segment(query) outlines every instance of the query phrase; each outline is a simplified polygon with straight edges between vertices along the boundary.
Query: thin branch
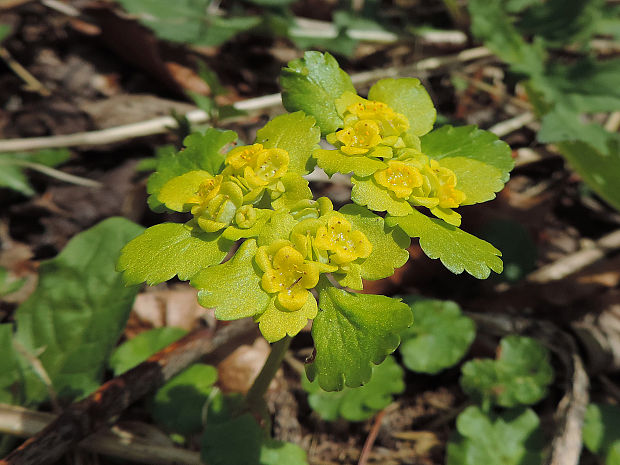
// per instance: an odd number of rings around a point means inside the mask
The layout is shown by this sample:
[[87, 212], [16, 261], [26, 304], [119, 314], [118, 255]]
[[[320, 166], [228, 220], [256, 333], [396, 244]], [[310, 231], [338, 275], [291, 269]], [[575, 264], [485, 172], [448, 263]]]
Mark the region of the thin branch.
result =
[[385, 409], [379, 412], [376, 416], [374, 420], [373, 425], [366, 440], [362, 450], [359, 458], [358, 465], [365, 465], [368, 460], [375, 441], [385, 414]]
[[533, 113], [529, 112], [525, 112], [514, 117], [496, 124], [487, 129], [496, 135], [501, 138], [527, 125], [536, 121], [536, 117]]
[[[181, 463], [191, 465], [201, 465], [199, 453], [176, 447], [170, 447], [154, 444], [146, 439], [127, 430], [117, 426], [111, 429], [105, 429], [96, 433], [79, 443], [78, 447], [91, 452], [120, 458], [125, 460], [152, 465], [175, 465]], [[0, 433], [21, 437], [34, 436], [58, 417], [54, 414], [34, 411], [12, 405], [0, 404]]]
[[72, 175], [39, 163], [36, 163], [23, 160], [10, 160], [8, 164], [12, 164], [32, 169], [51, 177], [62, 181], [76, 185], [99, 188], [104, 185], [100, 182], [78, 176]]
[[8, 50], [4, 47], [0, 47], [0, 56], [17, 76], [20, 77], [25, 84], [24, 89], [29, 91], [36, 92], [44, 97], [51, 95], [51, 92], [24, 67], [14, 59]]
[[592, 246], [586, 247], [572, 254], [566, 256], [531, 273], [527, 277], [527, 281], [542, 283], [561, 279], [582, 269], [594, 263], [608, 254], [619, 249], [620, 249], [620, 229], [615, 231], [604, 236], [595, 242]]
[[[134, 138], [164, 133], [177, 126], [177, 121], [169, 115], [141, 122], [94, 131], [54, 136], [32, 138], [0, 140], [0, 152], [17, 152], [37, 150], [48, 148], [57, 148], [77, 146], [91, 146], [111, 144]], [[483, 46], [462, 51], [458, 54], [441, 57], [428, 58], [409, 66], [375, 70], [356, 74], [352, 76], [353, 83], [361, 86], [385, 77], [399, 77], [433, 71], [464, 62], [492, 56], [491, 52]], [[260, 97], [237, 102], [233, 105], [236, 109], [251, 112], [271, 110], [281, 107], [281, 94], [272, 94]], [[184, 115], [191, 124], [202, 124], [209, 122], [209, 115], [201, 110], [193, 110]]]
[[74, 445], [116, 419], [131, 404], [170, 379], [188, 366], [207, 356], [210, 360], [222, 358], [239, 345], [256, 337], [256, 325], [249, 319], [232, 323], [220, 330], [211, 338], [211, 330], [202, 330], [194, 332], [167, 347], [133, 369], [107, 382], [87, 398], [71, 405], [54, 421], [36, 435], [28, 440], [0, 461], [0, 465], [41, 465], [54, 463]]

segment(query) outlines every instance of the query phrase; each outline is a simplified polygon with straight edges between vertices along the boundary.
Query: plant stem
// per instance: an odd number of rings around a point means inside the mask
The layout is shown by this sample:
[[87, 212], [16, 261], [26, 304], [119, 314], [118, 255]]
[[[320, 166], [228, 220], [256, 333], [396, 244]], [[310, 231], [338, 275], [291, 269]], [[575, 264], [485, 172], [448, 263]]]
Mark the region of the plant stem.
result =
[[271, 345], [272, 349], [264, 365], [249, 390], [246, 396], [246, 405], [252, 410], [260, 410], [266, 392], [270, 384], [281, 365], [285, 355], [289, 347], [292, 337], [287, 336]]

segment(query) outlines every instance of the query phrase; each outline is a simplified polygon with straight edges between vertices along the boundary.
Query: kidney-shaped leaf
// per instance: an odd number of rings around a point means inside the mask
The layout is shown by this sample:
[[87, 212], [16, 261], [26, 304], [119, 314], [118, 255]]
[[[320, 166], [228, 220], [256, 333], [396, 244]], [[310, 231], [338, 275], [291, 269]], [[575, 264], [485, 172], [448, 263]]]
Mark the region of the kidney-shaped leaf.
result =
[[480, 401], [489, 401], [504, 407], [510, 407], [535, 404], [546, 396], [548, 385], [552, 382], [554, 374], [550, 361], [550, 355], [548, 351], [542, 344], [531, 338], [512, 335], [503, 338], [500, 344], [500, 352], [497, 360], [473, 360], [466, 363], [462, 369], [461, 385], [464, 391], [474, 398]]
[[454, 302], [437, 300], [418, 300], [410, 304], [415, 324], [401, 334], [402, 341], [400, 350], [405, 366], [413, 371], [434, 374], [455, 364], [464, 356], [475, 337], [476, 330], [473, 320], [463, 315], [458, 305]]

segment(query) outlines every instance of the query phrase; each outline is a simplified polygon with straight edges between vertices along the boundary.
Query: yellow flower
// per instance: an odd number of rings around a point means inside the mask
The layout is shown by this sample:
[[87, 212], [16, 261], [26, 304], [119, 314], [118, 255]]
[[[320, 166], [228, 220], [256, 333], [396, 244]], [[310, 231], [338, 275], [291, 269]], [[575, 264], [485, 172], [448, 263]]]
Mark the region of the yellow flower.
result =
[[216, 176], [216, 177], [202, 181], [194, 195], [188, 198], [186, 203], [189, 204], [198, 205], [207, 203], [215, 197], [218, 193], [220, 189], [223, 179], [221, 175]]
[[343, 117], [343, 129], [326, 136], [327, 141], [338, 148], [344, 154], [350, 156], [364, 155], [379, 158], [392, 158], [394, 149], [406, 147], [403, 137], [409, 128], [409, 122], [406, 116], [396, 112], [384, 103], [365, 99], [346, 91], [336, 103]]
[[356, 121], [353, 126], [336, 132], [336, 139], [343, 144], [340, 150], [348, 155], [359, 155], [367, 153], [368, 151], [382, 142], [379, 126], [376, 121], [368, 120]]
[[436, 160], [431, 160], [430, 167], [436, 175], [438, 180], [438, 185], [436, 194], [439, 201], [438, 206], [442, 208], [456, 208], [465, 200], [466, 196], [462, 191], [456, 189], [457, 179], [455, 174], [450, 169], [440, 166]]
[[191, 212], [195, 217], [200, 227], [207, 232], [213, 232], [218, 231], [228, 226], [234, 219], [238, 209], [243, 203], [243, 194], [238, 185], [230, 181], [226, 181], [218, 185], [216, 191], [214, 187], [210, 190], [205, 188], [204, 192], [199, 191], [195, 199], [200, 201], [200, 203], [196, 202], [196, 205], [192, 207]]
[[275, 242], [268, 246], [263, 246], [258, 249], [255, 260], [264, 273], [261, 279], [261, 287], [268, 293], [277, 293], [277, 302], [284, 310], [295, 311], [303, 307], [310, 294], [308, 290], [316, 286], [319, 278], [319, 270], [318, 265], [312, 262], [305, 261], [303, 255], [293, 247], [289, 241], [281, 240]]
[[363, 232], [356, 230], [352, 230], [351, 224], [340, 214], [334, 213], [328, 220], [327, 226], [322, 226], [318, 228], [314, 242], [314, 244], [318, 249], [330, 252], [330, 261], [340, 266], [347, 264], [359, 258], [367, 258], [372, 251], [372, 245]]
[[228, 168], [224, 173], [243, 177], [246, 182], [249, 189], [265, 187], [270, 186], [277, 182], [288, 170], [289, 156], [286, 150], [275, 148], [264, 148], [262, 144], [257, 143], [250, 146], [246, 146], [238, 147], [230, 151], [225, 162]]
[[394, 136], [398, 136], [409, 129], [409, 122], [405, 115], [393, 111], [389, 106], [382, 102], [359, 99], [362, 100], [347, 107], [347, 111], [349, 115], [345, 114], [345, 127], [348, 121], [354, 119], [365, 120], [373, 120], [378, 124], [382, 137]]
[[410, 197], [414, 189], [422, 186], [424, 182], [423, 177], [418, 168], [402, 161], [390, 160], [386, 169], [375, 172], [373, 176], [376, 182], [380, 185], [393, 192], [396, 197], [402, 199], [406, 199]]

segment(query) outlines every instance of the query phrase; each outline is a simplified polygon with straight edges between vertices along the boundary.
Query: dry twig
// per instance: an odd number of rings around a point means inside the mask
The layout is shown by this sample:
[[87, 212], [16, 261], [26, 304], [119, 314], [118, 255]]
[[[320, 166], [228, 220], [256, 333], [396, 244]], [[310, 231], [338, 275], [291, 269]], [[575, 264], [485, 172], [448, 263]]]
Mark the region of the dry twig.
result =
[[[77, 146], [90, 146], [110, 144], [134, 138], [164, 133], [177, 126], [177, 121], [170, 116], [166, 116], [131, 124], [94, 131], [55, 136], [17, 139], [0, 140], [0, 152], [16, 152]], [[386, 77], [396, 77], [432, 71], [456, 64], [491, 56], [491, 52], [483, 46], [462, 51], [454, 55], [424, 59], [410, 66], [388, 68], [361, 73], [351, 76], [355, 85], [362, 85]], [[273, 94], [237, 102], [233, 105], [236, 109], [251, 112], [263, 111], [276, 108], [281, 106], [281, 94]], [[209, 116], [203, 110], [194, 110], [184, 115], [191, 124], [202, 124], [209, 122]]]
[[531, 273], [527, 277], [528, 281], [542, 283], [561, 279], [582, 269], [592, 264], [613, 251], [620, 249], [620, 229], [615, 231], [604, 236], [595, 242], [592, 246], [583, 248], [576, 252], [566, 256]]
[[367, 462], [371, 451], [379, 431], [383, 418], [385, 414], [385, 409], [379, 412], [376, 416], [374, 420], [373, 425], [366, 440], [361, 453], [358, 463], [358, 465], [365, 465]]
[[242, 320], [231, 324], [218, 331], [211, 339], [209, 330], [203, 330], [192, 333], [167, 347], [133, 369], [107, 382], [87, 398], [71, 405], [54, 421], [38, 434], [28, 440], [0, 461], [0, 465], [40, 465], [54, 463], [74, 445], [116, 419], [127, 407], [140, 398], [161, 385], [191, 364], [207, 356], [211, 360], [222, 358], [239, 345], [250, 340], [256, 336], [256, 325], [250, 320]]
[[[96, 453], [120, 458], [125, 460], [152, 465], [173, 465], [181, 463], [189, 465], [201, 465], [199, 453], [176, 447], [169, 447], [154, 443], [119, 427], [115, 427], [111, 429], [105, 429], [92, 435], [78, 444], [78, 448]], [[34, 436], [58, 417], [54, 414], [34, 411], [12, 405], [0, 404], [0, 432], [20, 437]]]

